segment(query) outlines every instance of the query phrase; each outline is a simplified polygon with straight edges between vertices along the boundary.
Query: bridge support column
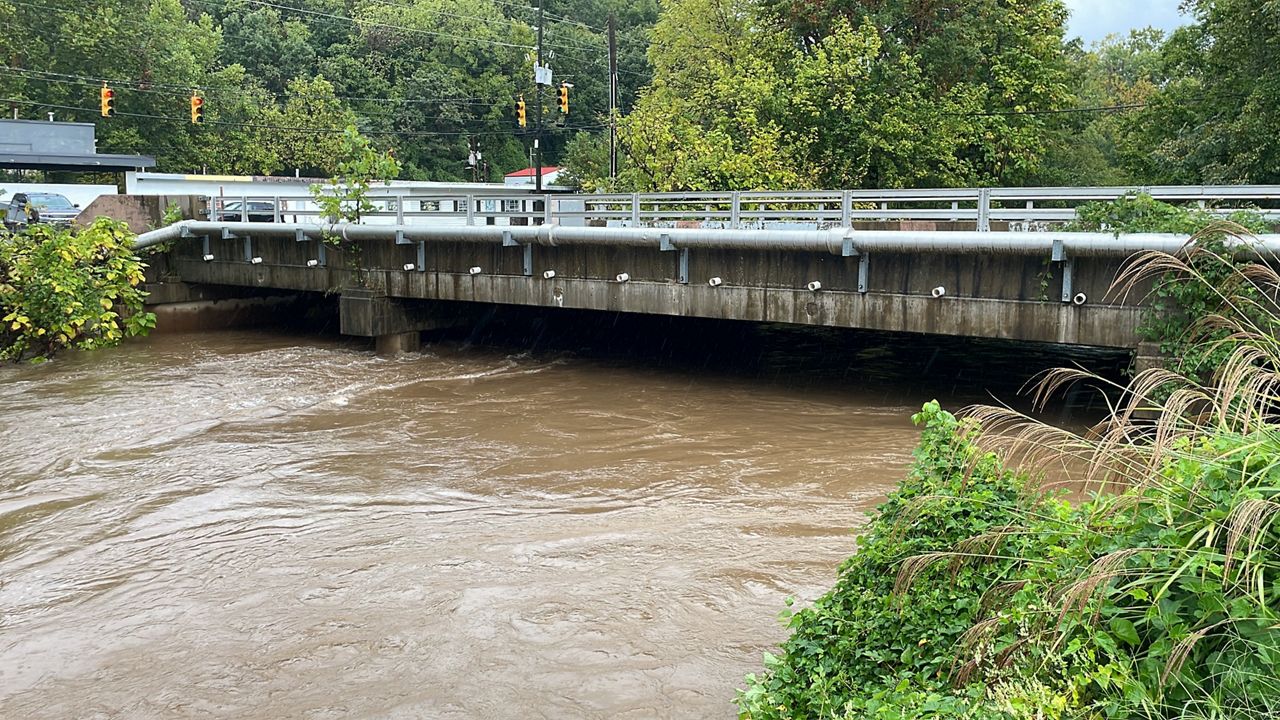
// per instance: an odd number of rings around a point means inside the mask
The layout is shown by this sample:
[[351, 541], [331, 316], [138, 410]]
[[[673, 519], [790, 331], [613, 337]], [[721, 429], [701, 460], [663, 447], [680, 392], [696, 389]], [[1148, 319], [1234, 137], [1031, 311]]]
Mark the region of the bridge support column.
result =
[[375, 350], [378, 355], [390, 356], [413, 353], [421, 351], [421, 331], [416, 331], [378, 336], [375, 339]]
[[452, 327], [459, 320], [455, 317], [444, 317], [432, 303], [388, 297], [383, 291], [360, 288], [352, 288], [344, 291], [340, 299], [340, 330], [342, 334], [375, 338], [376, 351], [380, 354], [399, 354], [419, 351], [421, 345], [420, 334], [424, 331]]
[[1160, 343], [1154, 342], [1142, 342], [1137, 347], [1134, 360], [1134, 374], [1155, 368], [1169, 368], [1172, 364], [1172, 359], [1161, 351]]

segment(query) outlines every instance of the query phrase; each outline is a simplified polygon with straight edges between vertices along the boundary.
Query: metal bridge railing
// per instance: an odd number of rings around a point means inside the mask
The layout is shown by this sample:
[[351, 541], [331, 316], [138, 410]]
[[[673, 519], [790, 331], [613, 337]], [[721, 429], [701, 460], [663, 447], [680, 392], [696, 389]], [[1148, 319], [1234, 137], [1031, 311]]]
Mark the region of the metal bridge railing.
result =
[[[1144, 192], [1163, 202], [1192, 203], [1210, 212], [1226, 215], [1242, 210], [1256, 211], [1269, 220], [1280, 222], [1280, 186], [1159, 186], [1153, 187], [1043, 188], [975, 188], [890, 190], [746, 191], [694, 193], [535, 194], [517, 190], [487, 194], [414, 194], [375, 189], [371, 200], [375, 209], [362, 215], [362, 223], [412, 225], [531, 225], [555, 223], [564, 226], [667, 227], [818, 229], [850, 226], [859, 221], [924, 221], [965, 223], [985, 232], [993, 222], [1007, 222], [1013, 230], [1053, 229], [1076, 218], [1079, 206], [1087, 202], [1112, 200], [1134, 192]], [[325, 223], [323, 211], [312, 196], [248, 195], [209, 198], [211, 220]]]

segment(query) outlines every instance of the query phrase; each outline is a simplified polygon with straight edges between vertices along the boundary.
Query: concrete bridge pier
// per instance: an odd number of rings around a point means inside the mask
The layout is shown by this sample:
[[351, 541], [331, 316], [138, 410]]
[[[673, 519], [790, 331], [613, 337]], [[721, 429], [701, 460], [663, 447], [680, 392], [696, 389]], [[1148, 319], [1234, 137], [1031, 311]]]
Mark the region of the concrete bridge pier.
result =
[[421, 349], [421, 332], [442, 329], [457, 325], [460, 320], [456, 315], [444, 313], [437, 304], [391, 297], [382, 289], [348, 288], [342, 292], [339, 306], [340, 332], [345, 335], [374, 338], [376, 352], [381, 355], [393, 355], [417, 352]]

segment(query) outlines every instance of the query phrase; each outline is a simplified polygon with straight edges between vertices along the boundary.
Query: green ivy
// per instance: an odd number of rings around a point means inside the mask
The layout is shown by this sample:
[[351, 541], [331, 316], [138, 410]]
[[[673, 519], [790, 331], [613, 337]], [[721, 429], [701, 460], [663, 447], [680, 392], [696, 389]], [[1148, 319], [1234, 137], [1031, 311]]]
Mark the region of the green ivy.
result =
[[145, 265], [135, 256], [131, 248], [134, 237], [125, 224], [102, 217], [88, 227], [76, 230], [34, 224], [19, 234], [0, 236], [0, 360], [45, 360], [65, 348], [90, 349], [116, 345], [128, 336], [146, 335], [155, 325], [155, 315], [142, 310], [146, 293], [140, 289]]

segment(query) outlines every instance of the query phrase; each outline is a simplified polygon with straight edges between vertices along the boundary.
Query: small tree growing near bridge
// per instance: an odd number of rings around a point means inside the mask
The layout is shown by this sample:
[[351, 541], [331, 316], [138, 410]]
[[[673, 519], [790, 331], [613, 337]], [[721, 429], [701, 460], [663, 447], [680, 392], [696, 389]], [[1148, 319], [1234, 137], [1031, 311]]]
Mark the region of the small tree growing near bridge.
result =
[[340, 155], [337, 166], [337, 173], [327, 185], [315, 184], [309, 189], [326, 217], [332, 222], [359, 222], [362, 216], [377, 209], [369, 197], [369, 190], [372, 184], [379, 181], [389, 185], [391, 180], [400, 173], [400, 165], [391, 151], [380, 152], [373, 148], [367, 139], [353, 126], [347, 126], [343, 134]]
[[[400, 165], [391, 151], [380, 152], [372, 147], [368, 140], [353, 126], [347, 126], [344, 130], [336, 174], [327, 185], [315, 184], [309, 189], [323, 214], [330, 222], [359, 222], [362, 216], [378, 209], [369, 197], [369, 190], [373, 183], [380, 181], [387, 184], [400, 173]], [[343, 250], [350, 269], [356, 272], [358, 282], [362, 282], [362, 266], [360, 248], [356, 242], [343, 240], [340, 236], [325, 233], [325, 241]]]

